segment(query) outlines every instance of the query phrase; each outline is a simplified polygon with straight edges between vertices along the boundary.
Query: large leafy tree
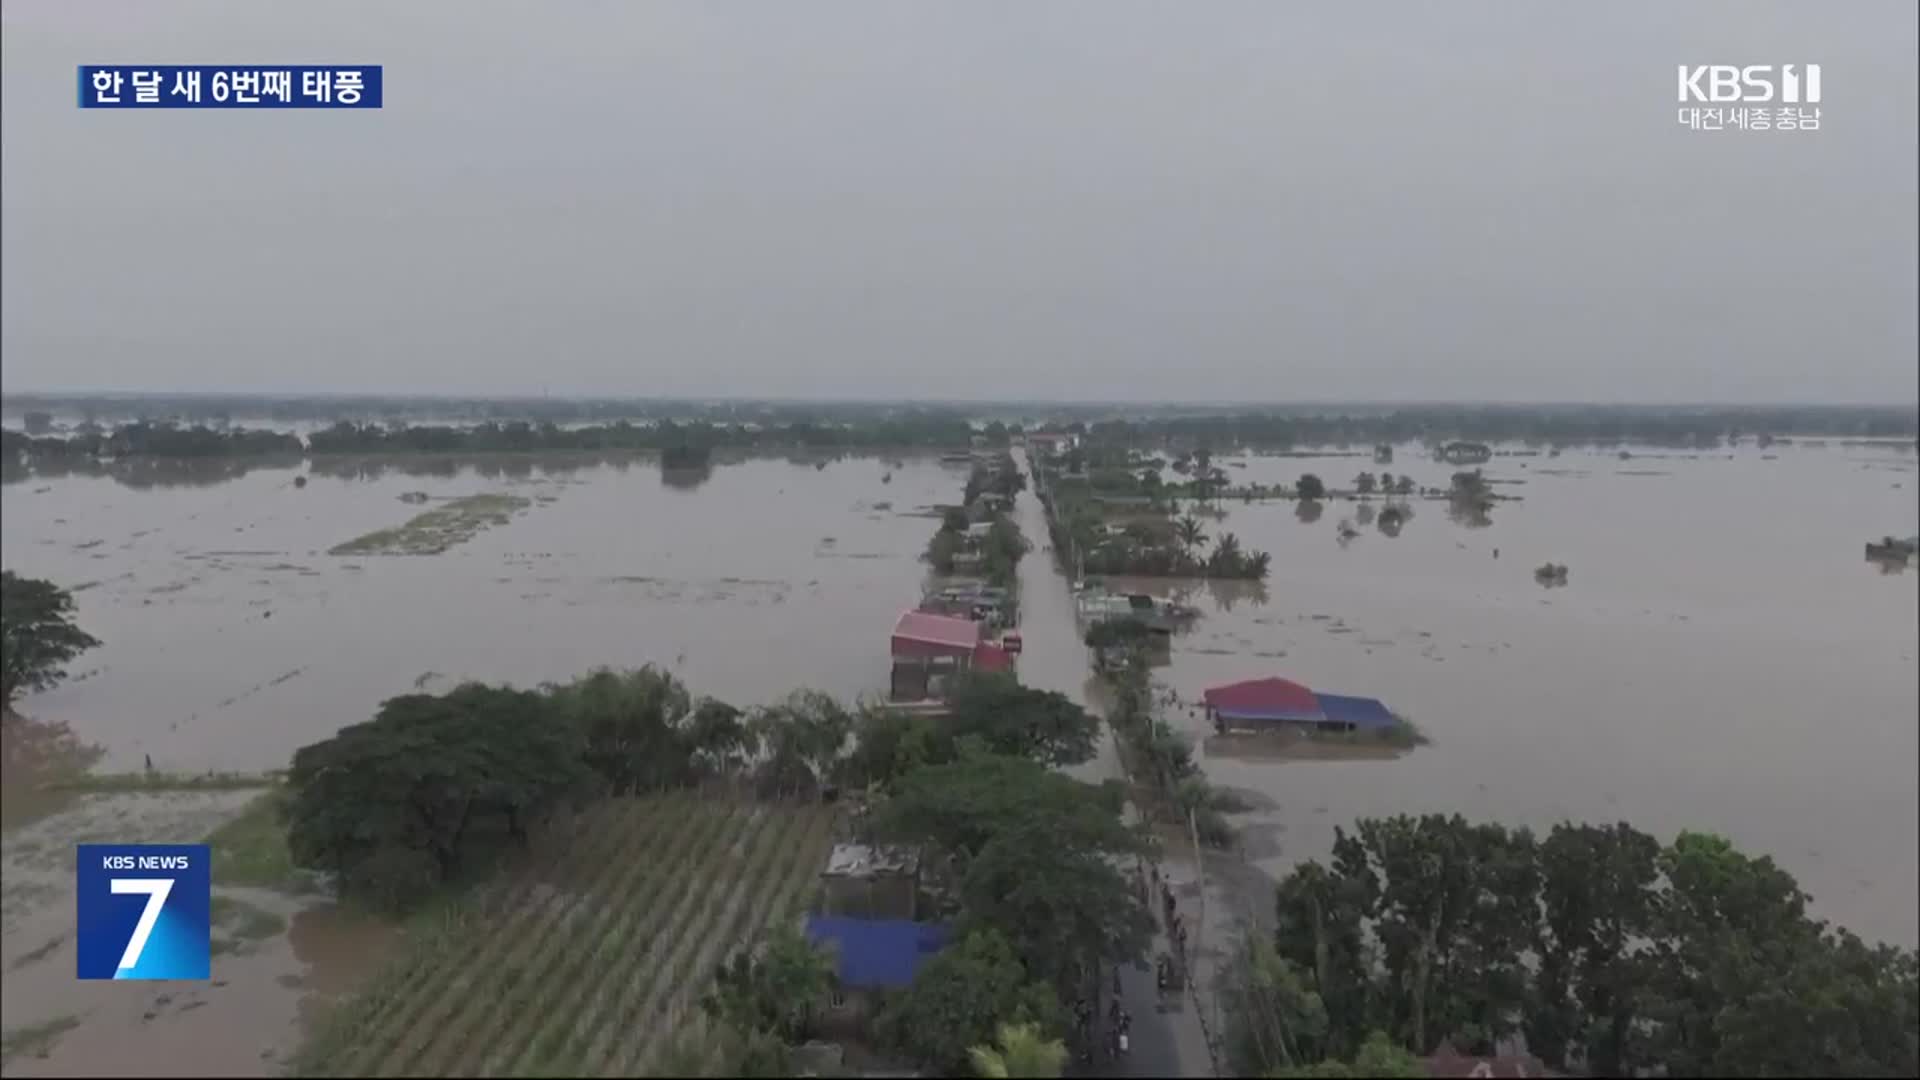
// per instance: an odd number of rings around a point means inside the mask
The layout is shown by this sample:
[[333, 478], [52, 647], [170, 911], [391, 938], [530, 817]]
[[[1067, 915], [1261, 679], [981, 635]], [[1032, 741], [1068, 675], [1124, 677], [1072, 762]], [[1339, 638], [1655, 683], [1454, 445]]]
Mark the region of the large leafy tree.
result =
[[1353, 834], [1338, 830], [1334, 851], [1337, 871], [1358, 882], [1374, 916], [1373, 929], [1390, 983], [1398, 991], [1388, 1000], [1395, 1029], [1414, 1050], [1424, 1053], [1449, 1034], [1466, 1043], [1462, 1050], [1490, 1051], [1493, 1041], [1508, 1034], [1524, 1000], [1520, 953], [1534, 938], [1532, 837], [1524, 831], [1512, 834], [1497, 826], [1471, 826], [1459, 815], [1362, 820]]
[[1120, 822], [1118, 787], [1085, 785], [1029, 759], [975, 752], [947, 764], [915, 770], [900, 780], [892, 797], [876, 810], [872, 830], [879, 839], [931, 845], [951, 858], [958, 871], [964, 929], [994, 929], [1011, 941], [1032, 975], [1064, 994], [1074, 987], [1081, 971], [1103, 962], [1133, 960], [1144, 954], [1152, 921], [1117, 861], [1145, 850], [1143, 836]]
[[1032, 979], [1007, 937], [990, 929], [971, 932], [927, 962], [907, 989], [888, 1001], [876, 1019], [875, 1029], [882, 1043], [947, 1076], [966, 1067], [969, 1048], [990, 1041], [1000, 1024], [1031, 1023], [1044, 1032], [1058, 1034], [1062, 1021], [1054, 992]]
[[958, 736], [975, 735], [991, 752], [1031, 758], [1055, 767], [1083, 763], [1091, 759], [1100, 730], [1100, 720], [1062, 694], [1025, 687], [1010, 675], [994, 673], [974, 673], [955, 680], [949, 696], [951, 714], [945, 724]]
[[19, 694], [46, 690], [65, 678], [65, 665], [82, 652], [100, 645], [99, 640], [75, 626], [72, 616], [74, 604], [70, 593], [43, 579], [24, 578], [11, 571], [0, 572], [0, 696], [9, 707]]
[[594, 774], [582, 761], [582, 743], [577, 730], [555, 719], [545, 696], [469, 683], [441, 696], [411, 694], [386, 701], [372, 720], [346, 727], [333, 737], [296, 751], [288, 777], [288, 844], [295, 865], [338, 874], [344, 891], [392, 907], [403, 907], [469, 868], [478, 857], [508, 841], [525, 841], [529, 827], [561, 803], [588, 790]]
[[1623, 824], [1604, 827], [1568, 824], [1555, 827], [1539, 848], [1541, 920], [1538, 928], [1536, 998], [1527, 1023], [1528, 1046], [1545, 1060], [1564, 1061], [1570, 1049], [1580, 1051], [1599, 1075], [1620, 1075], [1635, 1062], [1628, 1048], [1650, 973], [1648, 947], [1657, 913], [1660, 848], [1656, 840]]
[[811, 796], [843, 770], [847, 742], [855, 727], [855, 716], [828, 695], [812, 691], [798, 691], [783, 702], [758, 712], [747, 725], [762, 751], [753, 780], [764, 797]]
[[649, 666], [630, 671], [597, 670], [569, 683], [546, 688], [562, 719], [577, 729], [584, 742], [583, 760], [604, 778], [612, 793], [627, 794], [681, 784], [688, 780], [691, 748], [683, 733], [694, 711], [693, 697], [675, 676], [661, 669]]
[[[1720, 837], [1683, 832], [1668, 848], [1627, 826], [1560, 825], [1537, 845], [1528, 833], [1433, 816], [1360, 821], [1353, 832], [1338, 832], [1331, 866], [1305, 862], [1279, 885], [1274, 952], [1325, 1005], [1327, 1069], [1358, 1052], [1362, 1033], [1378, 1027], [1407, 1049], [1425, 1055], [1444, 1043], [1464, 1052], [1487, 1053], [1521, 1021], [1531, 1050], [1552, 1063], [1605, 1076], [1662, 1068], [1669, 1075], [1913, 1075], [1920, 1070], [1920, 964], [1912, 950], [1872, 946], [1807, 916], [1808, 899], [1791, 876], [1767, 859], [1745, 856]], [[1312, 1031], [1297, 1009], [1281, 1010], [1285, 980], [1266, 979], [1267, 992], [1229, 994], [1236, 1015], [1229, 1031], [1262, 1033], [1289, 1015], [1292, 1029]]]

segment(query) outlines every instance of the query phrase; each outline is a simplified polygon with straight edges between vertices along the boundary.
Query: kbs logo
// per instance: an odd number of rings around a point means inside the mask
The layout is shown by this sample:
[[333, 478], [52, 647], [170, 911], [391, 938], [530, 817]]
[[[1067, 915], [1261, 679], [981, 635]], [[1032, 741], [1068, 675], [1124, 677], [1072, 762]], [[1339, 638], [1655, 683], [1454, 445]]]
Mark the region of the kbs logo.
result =
[[210, 858], [208, 845], [85, 845], [77, 845], [77, 976], [81, 979], [207, 979], [210, 975]]
[[1694, 102], [1756, 104], [1761, 103], [1816, 104], [1821, 101], [1820, 64], [1752, 65], [1748, 66], [1718, 65], [1688, 66], [1678, 65], [1678, 101], [1683, 104]]

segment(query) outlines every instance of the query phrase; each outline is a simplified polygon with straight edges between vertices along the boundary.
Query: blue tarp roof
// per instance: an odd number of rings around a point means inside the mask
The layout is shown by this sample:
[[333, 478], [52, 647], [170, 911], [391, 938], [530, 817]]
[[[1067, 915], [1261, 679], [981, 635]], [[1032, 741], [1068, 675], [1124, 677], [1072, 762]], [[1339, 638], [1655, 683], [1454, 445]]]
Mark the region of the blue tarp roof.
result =
[[1315, 692], [1328, 723], [1349, 725], [1358, 730], [1374, 730], [1392, 727], [1397, 721], [1389, 709], [1378, 699], [1337, 695]]
[[836, 955], [837, 974], [843, 986], [860, 989], [881, 987], [895, 989], [909, 986], [923, 963], [947, 945], [953, 933], [948, 925], [901, 920], [878, 920], [833, 916], [809, 916], [805, 935], [816, 945], [831, 945]]

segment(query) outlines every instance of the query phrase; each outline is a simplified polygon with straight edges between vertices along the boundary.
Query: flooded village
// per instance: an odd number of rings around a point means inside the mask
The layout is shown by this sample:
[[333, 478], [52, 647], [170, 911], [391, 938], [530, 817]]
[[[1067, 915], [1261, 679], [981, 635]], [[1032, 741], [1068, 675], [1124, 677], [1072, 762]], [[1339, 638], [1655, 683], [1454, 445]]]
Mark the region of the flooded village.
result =
[[[666, 1033], [698, 1028], [698, 995], [643, 987], [583, 1010], [662, 1009], [661, 1042], [633, 1055], [580, 1029], [578, 1056], [513, 1048], [474, 1058], [402, 1041], [380, 1054], [297, 1056], [341, 1035], [342, 1014], [384, 1031], [364, 1006], [395, 979], [382, 957], [422, 932], [335, 902], [326, 883], [279, 860], [227, 885], [211, 984], [187, 989], [73, 982], [70, 861], [74, 842], [211, 838], [244, 861], [279, 825], [259, 807], [293, 754], [407, 694], [443, 694], [468, 679], [530, 687], [649, 664], [734, 706], [777, 707], [795, 689], [939, 722], [949, 687], [968, 673], [1007, 673], [1113, 721], [1071, 775], [1131, 787], [1127, 820], [1153, 828], [1154, 854], [1122, 865], [1153, 900], [1148, 964], [1114, 975], [1139, 1013], [1135, 1066], [1160, 1075], [1210, 1071], [1227, 1037], [1219, 990], [1241, 936], [1271, 923], [1273, 884], [1361, 818], [1440, 812], [1543, 830], [1563, 821], [1627, 822], [1656, 836], [1703, 829], [1776, 861], [1813, 896], [1814, 913], [1873, 940], [1912, 945], [1920, 877], [1910, 833], [1875, 824], [1914, 817], [1915, 579], [1883, 561], [1859, 564], [1858, 538], [1915, 526], [1913, 442], [1798, 447], [1490, 449], [1472, 462], [1491, 499], [1458, 496], [1459, 450], [1115, 447], [1043, 430], [956, 452], [718, 454], [689, 478], [646, 458], [586, 462], [542, 454], [436, 461], [398, 457], [346, 470], [319, 458], [188, 483], [22, 472], [1, 488], [7, 568], [70, 588], [79, 624], [100, 639], [53, 689], [24, 697], [7, 730], [5, 999], [9, 1075], [217, 1073], [358, 1068], [519, 1072], [559, 1060], [656, 1069], [675, 1059]], [[908, 975], [871, 975], [848, 957], [937, 949], [903, 944], [925, 884], [864, 914], [816, 901], [878, 854], [827, 807], [764, 833], [779, 862], [777, 895], [737, 887], [743, 928], [809, 909], [808, 933], [839, 955], [841, 981], [897, 990]], [[1130, 743], [1118, 715], [1129, 706], [1175, 736], [1207, 789], [1197, 818], [1140, 770], [1152, 738]], [[1146, 679], [1132, 707], [1121, 671], [1137, 659]], [[1573, 567], [1564, 587], [1538, 580], [1542, 561]], [[707, 971], [722, 954], [703, 948], [674, 971]], [[842, 790], [831, 804], [855, 810], [867, 798]], [[1102, 493], [1120, 471], [1140, 490]]]

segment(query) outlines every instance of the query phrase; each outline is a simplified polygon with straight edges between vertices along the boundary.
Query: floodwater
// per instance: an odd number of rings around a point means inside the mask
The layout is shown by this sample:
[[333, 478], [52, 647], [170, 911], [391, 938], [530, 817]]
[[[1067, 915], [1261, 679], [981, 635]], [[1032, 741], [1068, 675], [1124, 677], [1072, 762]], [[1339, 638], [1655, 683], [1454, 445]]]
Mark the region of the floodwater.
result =
[[[351, 916], [313, 897], [215, 888], [286, 921], [286, 929], [214, 958], [213, 981], [192, 985], [74, 981], [72, 847], [78, 842], [200, 841], [257, 791], [84, 795], [59, 802], [15, 797], [51, 767], [135, 770], [245, 772], [283, 767], [294, 750], [372, 715], [381, 700], [417, 689], [444, 690], [465, 677], [525, 685], [569, 678], [598, 665], [663, 664], [696, 690], [744, 705], [770, 702], [804, 686], [848, 699], [885, 692], [888, 632], [899, 612], [917, 601], [926, 570], [918, 558], [936, 525], [927, 508], [959, 498], [966, 470], [927, 459], [753, 459], [669, 474], [647, 460], [526, 457], [463, 462], [422, 458], [382, 464], [106, 469], [106, 475], [38, 477], [0, 487], [0, 536], [8, 568], [74, 589], [79, 624], [106, 643], [74, 663], [68, 683], [25, 700], [6, 730], [4, 765], [10, 822], [4, 838], [4, 1026], [10, 1042], [35, 1029], [55, 1033], [6, 1062], [6, 1075], [253, 1075], [276, 1072], [318, 1007], [362, 978], [387, 950], [392, 926]], [[447, 499], [485, 492], [520, 496], [527, 507], [434, 555], [330, 556], [329, 548], [374, 530], [396, 527]]]
[[7, 832], [0, 853], [4, 866], [4, 994], [0, 994], [0, 1019], [11, 1043], [32, 1030], [52, 1030], [58, 1034], [22, 1048], [4, 1063], [8, 1076], [242, 1076], [275, 1074], [320, 1007], [367, 975], [392, 942], [391, 924], [349, 913], [322, 899], [216, 886], [215, 894], [284, 920], [285, 929], [216, 954], [206, 983], [82, 981], [75, 979], [73, 850], [76, 843], [196, 842], [255, 797], [258, 791], [91, 794], [56, 815]]
[[[599, 665], [663, 664], [698, 691], [745, 705], [770, 702], [804, 686], [849, 699], [887, 687], [887, 635], [898, 612], [917, 601], [926, 567], [918, 559], [936, 522], [920, 515], [930, 504], [957, 501], [966, 473], [929, 459], [743, 460], [689, 475], [666, 474], [646, 459], [601, 463], [523, 457], [475, 464], [424, 460], [403, 466], [254, 469], [225, 482], [129, 486], [104, 477], [34, 478], [0, 488], [0, 535], [8, 568], [75, 588], [79, 624], [106, 643], [78, 660], [67, 684], [22, 702], [20, 710], [105, 751], [99, 768], [182, 770], [256, 770], [283, 767], [295, 749], [372, 715], [381, 700], [416, 689], [443, 690], [464, 677], [523, 685], [568, 678]], [[529, 508], [437, 555], [329, 556], [328, 548], [373, 530], [399, 526], [441, 499], [493, 491], [532, 499]], [[437, 501], [417, 506], [398, 497], [417, 490]]]
[[[1494, 506], [1483, 524], [1453, 519], [1445, 502], [1417, 501], [1397, 537], [1364, 524], [1343, 544], [1338, 523], [1369, 516], [1360, 502], [1332, 501], [1309, 523], [1288, 503], [1224, 504], [1225, 518], [1205, 525], [1274, 555], [1265, 587], [1146, 582], [1159, 592], [1178, 591], [1206, 612], [1155, 676], [1190, 703], [1216, 684], [1278, 674], [1330, 692], [1378, 697], [1416, 722], [1433, 741], [1390, 761], [1269, 760], [1207, 755], [1204, 768], [1217, 783], [1269, 796], [1273, 808], [1240, 817], [1257, 865], [1271, 874], [1330, 851], [1334, 827], [1364, 816], [1445, 812], [1543, 829], [1558, 821], [1627, 821], [1666, 840], [1683, 828], [1723, 833], [1750, 854], [1772, 856], [1814, 897], [1817, 913], [1869, 937], [1912, 946], [1920, 937], [1916, 818], [1920, 816], [1920, 691], [1916, 689], [1920, 572], [1885, 570], [1862, 560], [1866, 541], [1920, 532], [1915, 456], [1910, 447], [1782, 447], [1674, 455], [1591, 453], [1496, 458], [1484, 467], [1497, 492], [1522, 498]], [[1229, 472], [1234, 482], [1293, 483], [1303, 471], [1345, 488], [1360, 470], [1407, 472], [1422, 486], [1445, 487], [1454, 468], [1405, 453], [1395, 465], [1374, 466], [1368, 458], [1254, 458]], [[1532, 571], [1549, 560], [1571, 568], [1565, 586], [1542, 587]], [[1193, 735], [1206, 735], [1198, 715], [1186, 715]]]

